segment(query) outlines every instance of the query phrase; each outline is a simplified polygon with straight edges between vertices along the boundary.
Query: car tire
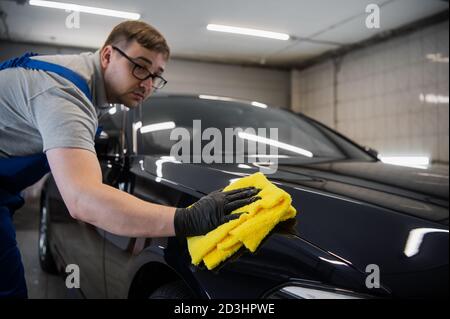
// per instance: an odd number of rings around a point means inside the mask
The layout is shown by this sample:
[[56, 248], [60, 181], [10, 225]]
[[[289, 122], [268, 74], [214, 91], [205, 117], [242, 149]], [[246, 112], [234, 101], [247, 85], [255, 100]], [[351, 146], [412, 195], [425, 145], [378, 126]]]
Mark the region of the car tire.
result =
[[193, 299], [194, 297], [190, 290], [183, 281], [179, 281], [171, 282], [162, 286], [158, 288], [150, 295], [149, 299]]
[[44, 200], [40, 210], [39, 234], [38, 247], [40, 265], [42, 270], [50, 274], [56, 274], [58, 273], [55, 261], [51, 253], [49, 241], [50, 230], [49, 225], [49, 220], [47, 202], [48, 201]]

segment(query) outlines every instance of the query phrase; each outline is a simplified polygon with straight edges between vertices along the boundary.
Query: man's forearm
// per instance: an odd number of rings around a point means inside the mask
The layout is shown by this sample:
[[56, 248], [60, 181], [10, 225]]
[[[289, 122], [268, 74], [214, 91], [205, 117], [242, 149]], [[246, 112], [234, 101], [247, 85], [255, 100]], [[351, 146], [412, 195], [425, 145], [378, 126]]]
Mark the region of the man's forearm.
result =
[[225, 192], [217, 191], [203, 197], [191, 207], [178, 209], [146, 202], [102, 183], [102, 172], [97, 158], [94, 153], [87, 150], [75, 148], [54, 148], [46, 152], [53, 176], [66, 205], [73, 217], [101, 228], [118, 235], [133, 237], [152, 237], [181, 236], [185, 237], [203, 235], [223, 224], [239, 217], [238, 214], [229, 215], [234, 211], [251, 203], [258, 199], [257, 194], [259, 190], [253, 187], [244, 188]]
[[83, 190], [79, 195], [75, 204], [76, 218], [106, 230], [107, 231], [118, 235], [134, 237], [162, 237], [175, 235], [174, 224], [174, 216], [176, 208], [154, 204], [141, 200], [127, 193], [104, 184], [100, 184]]

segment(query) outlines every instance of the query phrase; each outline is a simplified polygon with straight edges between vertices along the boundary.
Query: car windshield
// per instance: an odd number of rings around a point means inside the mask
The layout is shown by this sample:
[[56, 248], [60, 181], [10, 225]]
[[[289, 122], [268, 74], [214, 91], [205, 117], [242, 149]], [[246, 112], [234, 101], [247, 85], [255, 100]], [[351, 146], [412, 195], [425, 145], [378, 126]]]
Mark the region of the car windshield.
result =
[[[169, 155], [172, 146], [181, 139], [171, 140], [170, 137], [173, 130], [182, 128], [189, 132], [191, 146], [195, 138], [201, 140], [201, 148], [190, 147], [191, 154], [199, 153], [214, 137], [200, 139], [208, 128], [217, 128], [223, 139], [220, 143], [219, 152], [226, 154], [230, 150], [225, 147], [226, 129], [242, 129], [244, 134], [236, 132], [235, 141], [240, 139], [256, 142], [257, 148], [245, 147], [244, 149], [234, 148], [233, 153], [242, 153], [246, 156], [257, 156], [265, 146], [265, 154], [271, 154], [270, 147], [276, 147], [278, 158], [291, 159], [298, 161], [339, 160], [358, 160], [373, 161], [372, 157], [351, 142], [327, 128], [304, 116], [258, 103], [241, 102], [234, 100], [219, 100], [212, 98], [174, 97], [153, 97], [143, 105], [140, 125], [141, 129], [138, 133], [141, 143], [139, 153], [153, 155]], [[276, 129], [278, 137], [274, 139], [270, 129]]]

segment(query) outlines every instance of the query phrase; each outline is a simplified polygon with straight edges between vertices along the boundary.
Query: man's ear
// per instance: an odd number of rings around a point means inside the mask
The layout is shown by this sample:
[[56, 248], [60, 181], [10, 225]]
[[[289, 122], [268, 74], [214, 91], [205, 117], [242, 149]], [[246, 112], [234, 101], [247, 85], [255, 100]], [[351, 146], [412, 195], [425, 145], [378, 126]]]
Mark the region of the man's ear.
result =
[[103, 47], [100, 52], [100, 60], [102, 68], [104, 69], [108, 66], [111, 61], [112, 56], [112, 52], [113, 50], [111, 45], [106, 45], [108, 46]]

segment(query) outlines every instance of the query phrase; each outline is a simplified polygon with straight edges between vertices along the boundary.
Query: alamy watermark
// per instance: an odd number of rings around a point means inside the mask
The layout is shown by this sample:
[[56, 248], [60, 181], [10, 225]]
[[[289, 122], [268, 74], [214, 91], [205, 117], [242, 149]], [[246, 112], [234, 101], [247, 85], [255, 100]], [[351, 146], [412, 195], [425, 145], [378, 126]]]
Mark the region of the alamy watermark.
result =
[[193, 120], [192, 130], [182, 127], [176, 127], [170, 132], [170, 141], [178, 141], [171, 147], [170, 156], [176, 160], [183, 163], [202, 163], [209, 164], [216, 163], [257, 164], [266, 164], [262, 167], [258, 168], [266, 174], [271, 174], [275, 173], [278, 167], [278, 149], [288, 149], [293, 146], [278, 141], [278, 128], [226, 128], [222, 130], [210, 126], [202, 131], [201, 120]]
[[66, 17], [65, 24], [66, 28], [71, 29], [79, 29], [80, 27], [80, 13], [79, 11], [65, 10], [66, 12], [71, 13]]
[[68, 274], [65, 281], [66, 287], [69, 289], [75, 288], [79, 289], [80, 287], [80, 270], [78, 265], [74, 264], [68, 264], [66, 267], [65, 272]]
[[371, 289], [376, 288], [376, 289], [380, 288], [380, 269], [378, 265], [374, 264], [369, 264], [368, 266], [367, 264], [365, 271], [368, 275], [366, 278], [365, 284], [368, 289]]
[[365, 20], [365, 24], [368, 29], [379, 29], [380, 27], [380, 7], [376, 4], [370, 4], [366, 6], [365, 12], [368, 13], [368, 14]]

